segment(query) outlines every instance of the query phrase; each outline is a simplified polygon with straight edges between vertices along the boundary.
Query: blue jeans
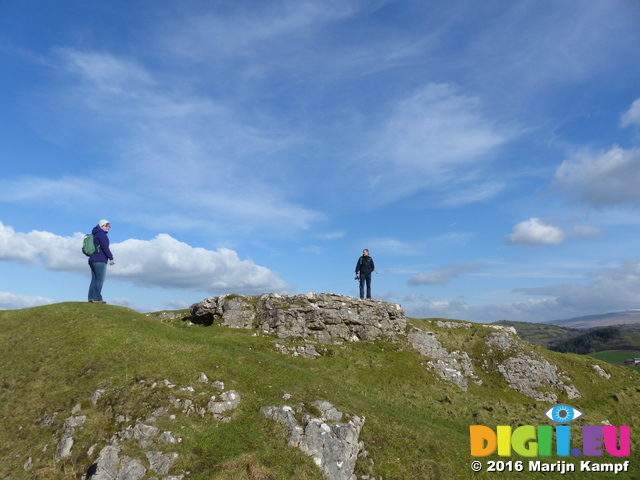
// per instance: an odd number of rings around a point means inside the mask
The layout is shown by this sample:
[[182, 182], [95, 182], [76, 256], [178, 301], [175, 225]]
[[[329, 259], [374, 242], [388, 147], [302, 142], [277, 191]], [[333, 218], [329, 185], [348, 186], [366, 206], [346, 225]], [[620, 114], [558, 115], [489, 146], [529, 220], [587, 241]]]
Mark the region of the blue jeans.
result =
[[364, 291], [365, 281], [366, 283], [366, 287], [367, 293], [366, 297], [370, 299], [371, 297], [371, 274], [364, 274], [360, 273], [359, 282], [359, 287], [360, 299], [364, 298]]
[[99, 262], [90, 262], [89, 265], [91, 269], [91, 281], [88, 294], [88, 301], [103, 301], [101, 292], [105, 280], [107, 267], [107, 263]]

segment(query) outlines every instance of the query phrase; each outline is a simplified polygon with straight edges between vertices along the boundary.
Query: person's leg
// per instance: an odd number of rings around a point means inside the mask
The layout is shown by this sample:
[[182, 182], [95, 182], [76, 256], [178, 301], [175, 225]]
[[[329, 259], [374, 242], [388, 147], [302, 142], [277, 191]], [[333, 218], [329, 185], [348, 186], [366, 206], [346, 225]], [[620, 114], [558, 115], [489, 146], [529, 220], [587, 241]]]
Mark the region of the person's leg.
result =
[[367, 274], [369, 275], [366, 275], [366, 280], [367, 294], [367, 298], [370, 299], [371, 297], [371, 274]]
[[365, 275], [361, 274], [360, 273], [359, 282], [359, 289], [360, 299], [363, 299], [364, 297], [364, 289], [365, 279]]
[[89, 301], [102, 301], [102, 296], [101, 292], [106, 276], [107, 263], [99, 262], [92, 262], [90, 264], [92, 275], [89, 291]]
[[95, 299], [96, 299], [95, 287], [96, 277], [92, 263], [88, 263], [91, 271], [91, 280], [88, 293], [88, 301], [91, 302]]

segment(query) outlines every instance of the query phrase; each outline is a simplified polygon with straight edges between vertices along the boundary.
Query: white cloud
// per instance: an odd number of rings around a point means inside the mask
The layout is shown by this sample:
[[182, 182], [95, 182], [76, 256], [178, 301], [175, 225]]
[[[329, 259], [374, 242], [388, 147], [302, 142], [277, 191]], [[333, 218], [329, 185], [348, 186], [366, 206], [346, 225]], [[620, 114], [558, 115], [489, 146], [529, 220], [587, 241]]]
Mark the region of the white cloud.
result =
[[407, 284], [412, 286], [425, 285], [444, 285], [448, 283], [453, 279], [470, 272], [477, 270], [477, 265], [468, 264], [466, 265], [455, 265], [440, 269], [422, 273], [412, 276], [407, 282]]
[[512, 245], [556, 245], [562, 243], [566, 238], [565, 233], [560, 229], [537, 218], [529, 218], [531, 219], [518, 223], [513, 229], [512, 233], [507, 236], [507, 242]]
[[629, 110], [622, 115], [620, 123], [621, 127], [627, 127], [633, 124], [640, 124], [640, 98], [635, 100]]
[[53, 300], [38, 296], [27, 296], [14, 294], [6, 292], [0, 292], [0, 309], [18, 309], [34, 307], [53, 303]]
[[[117, 264], [109, 268], [109, 276], [144, 286], [187, 289], [217, 293], [261, 293], [269, 291], [284, 291], [289, 287], [276, 273], [249, 260], [240, 260], [236, 252], [222, 247], [214, 251], [192, 247], [165, 234], [161, 234], [149, 241], [132, 239], [110, 245]], [[48, 232], [34, 231], [27, 233], [19, 233], [0, 222], [0, 261], [17, 261], [41, 266], [46, 269], [88, 274], [87, 261], [80, 250], [83, 234], [77, 233], [70, 237], [63, 237]]]
[[575, 225], [572, 230], [565, 231], [539, 218], [534, 218], [521, 222], [514, 226], [511, 234], [507, 235], [506, 240], [509, 245], [515, 245], [534, 246], [539, 245], [548, 246], [561, 244], [569, 238], [576, 237], [588, 237], [596, 235], [602, 230], [590, 225]]
[[626, 150], [614, 145], [609, 151], [594, 155], [587, 153], [580, 154], [564, 161], [556, 171], [552, 184], [552, 188], [563, 191], [582, 202], [596, 207], [625, 204], [640, 205], [640, 190], [638, 186], [640, 182], [640, 149], [634, 149]]

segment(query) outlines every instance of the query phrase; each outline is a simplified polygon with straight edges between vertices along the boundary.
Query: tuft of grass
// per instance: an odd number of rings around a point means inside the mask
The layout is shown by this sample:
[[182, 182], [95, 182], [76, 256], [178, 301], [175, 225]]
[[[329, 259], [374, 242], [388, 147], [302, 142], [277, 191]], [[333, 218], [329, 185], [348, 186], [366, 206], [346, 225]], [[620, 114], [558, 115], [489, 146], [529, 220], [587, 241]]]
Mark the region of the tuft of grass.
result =
[[[174, 417], [159, 417], [154, 425], [179, 435], [182, 441], [169, 449], [180, 454], [171, 474], [188, 473], [187, 479], [323, 479], [322, 475], [311, 459], [287, 444], [282, 426], [265, 418], [259, 411], [262, 406], [288, 404], [308, 414], [317, 414], [311, 403], [326, 399], [342, 412], [366, 418], [361, 437], [368, 454], [357, 461], [356, 474], [394, 479], [491, 478], [489, 473], [470, 474], [469, 425], [549, 425], [544, 413], [550, 405], [530, 399], [508, 387], [500, 375], [481, 367], [501, 361], [501, 353], [486, 348], [484, 337], [495, 330], [479, 325], [469, 329], [442, 329], [432, 320], [410, 319], [410, 323], [434, 331], [445, 348], [469, 352], [483, 385], [470, 384], [468, 392], [443, 381], [427, 366], [428, 360], [403, 343], [363, 342], [318, 347], [321, 357], [313, 359], [278, 354], [274, 343], [295, 344], [247, 330], [218, 327], [189, 327], [180, 314], [167, 321], [156, 315], [144, 315], [123, 307], [82, 303], [65, 303], [0, 313], [0, 479], [60, 479], [81, 478], [95, 460], [99, 452], [122, 427], [115, 419], [126, 417], [130, 424], [148, 417], [155, 410], [166, 405], [171, 396], [191, 401], [195, 408], [204, 407], [217, 390], [198, 381], [201, 372], [242, 395], [242, 401], [227, 423], [169, 406]], [[553, 362], [584, 396], [576, 400], [561, 399], [586, 413], [574, 425], [598, 425], [605, 420], [614, 425], [638, 425], [640, 398], [638, 373], [602, 363], [588, 357], [561, 354], [522, 344]], [[55, 449], [64, 429], [64, 422], [79, 403], [78, 413], [87, 417], [85, 424], [76, 430], [71, 459], [54, 462]], [[617, 475], [622, 479], [637, 478], [639, 434], [632, 426], [632, 472]], [[140, 459], [141, 448], [132, 440], [122, 442], [123, 454]], [[612, 377], [607, 381], [590, 366], [598, 362]], [[95, 406], [89, 396], [99, 388], [105, 391]], [[594, 479], [598, 475], [576, 472], [571, 478]], [[44, 417], [56, 415], [50, 425], [42, 426]], [[547, 478], [541, 473], [528, 473], [527, 478]], [[29, 457], [33, 463], [29, 471], [23, 467]], [[493, 455], [487, 459], [510, 460]], [[511, 459], [527, 461], [515, 454]], [[554, 457], [550, 460], [578, 460]]]

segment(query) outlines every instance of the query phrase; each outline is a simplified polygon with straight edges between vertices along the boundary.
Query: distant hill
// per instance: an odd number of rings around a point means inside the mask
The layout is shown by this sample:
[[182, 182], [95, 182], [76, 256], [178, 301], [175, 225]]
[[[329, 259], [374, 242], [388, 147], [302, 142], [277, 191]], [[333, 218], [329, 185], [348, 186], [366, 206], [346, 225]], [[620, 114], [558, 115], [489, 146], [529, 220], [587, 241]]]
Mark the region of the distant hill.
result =
[[554, 320], [546, 323], [548, 324], [577, 329], [588, 329], [592, 328], [633, 324], [640, 324], [640, 310], [627, 310], [629, 311], [613, 312], [596, 315], [591, 315], [561, 320]]
[[534, 344], [540, 345], [546, 348], [551, 346], [568, 340], [583, 333], [577, 329], [543, 323], [522, 322], [502, 320], [493, 323], [499, 325], [510, 326], [515, 328], [520, 338]]
[[[632, 350], [640, 350], [640, 323], [631, 322], [635, 315], [640, 316], [640, 312], [617, 312], [608, 314], [587, 316], [561, 321], [564, 325], [510, 321], [503, 320], [493, 323], [499, 325], [511, 326], [515, 328], [520, 338], [534, 344], [540, 345], [553, 350], [567, 353], [590, 354], [602, 351], [621, 349]], [[616, 321], [620, 323], [607, 323]], [[571, 329], [568, 325], [573, 325]]]

